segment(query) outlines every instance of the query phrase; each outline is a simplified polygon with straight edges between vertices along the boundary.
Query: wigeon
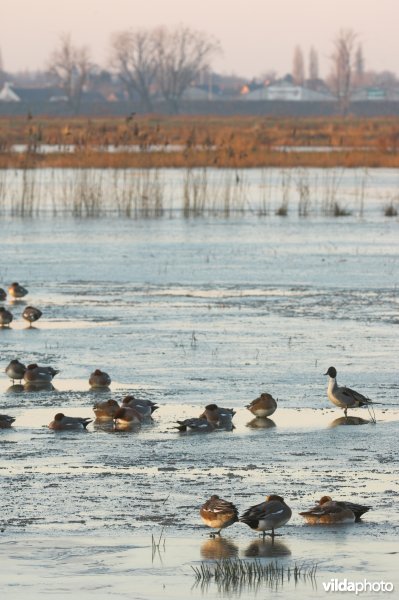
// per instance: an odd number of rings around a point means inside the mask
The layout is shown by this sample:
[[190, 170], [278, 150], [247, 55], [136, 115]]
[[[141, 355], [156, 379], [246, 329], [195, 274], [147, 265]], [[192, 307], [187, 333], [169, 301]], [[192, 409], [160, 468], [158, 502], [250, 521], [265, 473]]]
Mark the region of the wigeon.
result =
[[275, 536], [275, 529], [279, 528], [286, 524], [290, 519], [292, 515], [292, 511], [281, 496], [275, 495], [269, 495], [266, 499], [266, 501], [251, 507], [244, 512], [239, 518], [239, 521], [245, 523], [254, 530], [263, 532], [263, 537], [264, 539], [267, 531], [271, 531], [271, 536], [273, 540]]
[[214, 533], [210, 533], [212, 538], [216, 535], [220, 535], [221, 530], [233, 524], [238, 521], [238, 512], [236, 506], [232, 503], [221, 498], [217, 495], [212, 495], [210, 499], [203, 504], [200, 509], [200, 515], [203, 522], [209, 527], [217, 529], [219, 530]]

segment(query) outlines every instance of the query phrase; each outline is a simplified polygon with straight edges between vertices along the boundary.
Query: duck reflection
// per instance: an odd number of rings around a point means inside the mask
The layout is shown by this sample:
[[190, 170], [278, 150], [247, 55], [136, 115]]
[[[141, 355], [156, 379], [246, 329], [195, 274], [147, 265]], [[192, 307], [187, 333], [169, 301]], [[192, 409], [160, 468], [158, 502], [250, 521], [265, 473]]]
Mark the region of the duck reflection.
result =
[[49, 391], [55, 391], [56, 388], [53, 386], [51, 382], [26, 382], [23, 387], [24, 391], [30, 392]]
[[6, 393], [15, 394], [16, 394], [20, 393], [24, 391], [24, 385], [20, 384], [14, 384], [7, 388]]
[[244, 557], [273, 557], [288, 556], [292, 554], [289, 548], [284, 542], [274, 539], [275, 540], [269, 539], [259, 539], [251, 542], [248, 547], [244, 551]]
[[257, 429], [265, 429], [277, 427], [275, 423], [272, 419], [259, 417], [256, 417], [249, 422], [248, 422], [246, 426], [250, 428]]
[[329, 427], [332, 428], [345, 425], [362, 425], [369, 424], [371, 421], [364, 419], [360, 417], [352, 416], [345, 416], [337, 418], [330, 423]]
[[98, 431], [103, 431], [108, 433], [112, 433], [115, 431], [114, 424], [113, 420], [109, 421], [105, 421], [100, 419], [96, 419], [93, 423], [93, 428]]
[[217, 537], [215, 538], [211, 538], [205, 541], [201, 546], [200, 550], [202, 558], [207, 559], [211, 559], [216, 560], [230, 558], [238, 556], [238, 546], [228, 539], [221, 537]]

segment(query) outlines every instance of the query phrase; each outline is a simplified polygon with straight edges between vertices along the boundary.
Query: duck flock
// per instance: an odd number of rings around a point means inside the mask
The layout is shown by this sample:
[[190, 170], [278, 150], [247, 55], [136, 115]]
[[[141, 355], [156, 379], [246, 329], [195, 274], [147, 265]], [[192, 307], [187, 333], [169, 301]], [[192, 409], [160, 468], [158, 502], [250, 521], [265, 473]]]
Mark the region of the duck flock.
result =
[[[292, 516], [292, 511], [281, 496], [273, 494], [268, 496], [264, 502], [250, 507], [239, 516], [238, 508], [231, 502], [213, 494], [200, 508], [200, 517], [205, 525], [217, 531], [210, 536], [220, 535], [222, 530], [238, 522], [246, 524], [252, 529], [262, 533], [264, 538], [268, 531], [274, 540], [276, 530], [286, 524]], [[115, 430], [133, 430], [143, 423], [151, 421], [153, 412], [159, 408], [157, 404], [149, 400], [138, 399], [132, 395], [127, 395], [119, 402], [113, 398], [95, 403], [93, 407], [96, 423], [109, 423]], [[317, 504], [309, 509], [299, 513], [310, 524], [352, 523], [359, 521], [361, 517], [371, 507], [352, 502], [340, 500], [334, 500], [329, 496], [323, 496]], [[175, 430], [180, 433], [206, 433], [219, 429], [230, 430], [234, 429], [233, 418], [236, 413], [232, 408], [224, 408], [214, 404], [208, 404], [199, 416], [176, 421]], [[13, 384], [18, 380], [21, 389], [31, 390], [54, 389], [51, 382], [60, 371], [50, 366], [41, 366], [35, 363], [26, 365], [17, 359], [12, 359], [4, 371]], [[348, 409], [366, 406], [369, 411], [373, 411], [374, 402], [360, 393], [350, 388], [338, 385], [336, 367], [330, 367], [325, 374], [329, 376], [327, 395], [330, 402], [343, 410], [346, 419]], [[263, 393], [245, 407], [260, 421], [266, 421], [278, 408], [277, 400], [269, 393]], [[83, 417], [72, 417], [60, 412], [56, 414], [48, 425], [49, 429], [56, 431], [85, 430], [94, 419]], [[97, 369], [89, 377], [88, 381], [91, 388], [104, 390], [109, 389], [111, 378], [107, 372]], [[35, 307], [27, 306], [21, 316], [30, 326], [42, 316], [42, 312]], [[7, 289], [12, 299], [19, 299], [28, 294], [28, 290], [15, 281]], [[9, 327], [14, 317], [10, 311], [0, 306], [0, 327]], [[11, 428], [16, 418], [6, 414], [0, 414], [0, 428]], [[7, 295], [4, 289], [0, 288], [0, 300], [5, 300]]]

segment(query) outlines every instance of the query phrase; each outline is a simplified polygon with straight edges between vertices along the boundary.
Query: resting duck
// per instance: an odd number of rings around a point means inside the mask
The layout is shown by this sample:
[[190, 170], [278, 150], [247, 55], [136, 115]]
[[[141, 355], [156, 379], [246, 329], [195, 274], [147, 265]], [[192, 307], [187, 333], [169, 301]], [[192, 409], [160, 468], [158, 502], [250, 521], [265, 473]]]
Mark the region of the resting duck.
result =
[[[311, 521], [312, 517], [308, 518], [309, 514], [313, 512], [317, 514], [323, 509], [327, 512], [330, 506], [335, 506], [339, 508], [345, 509], [349, 509], [354, 515], [356, 522], [360, 521], [361, 518], [364, 513], [370, 510], [370, 506], [363, 505], [347, 501], [333, 501], [331, 497], [326, 495], [322, 497], [313, 509], [304, 512], [299, 514], [305, 517], [308, 522], [314, 522]], [[316, 522], [327, 522], [325, 521], [313, 521]], [[339, 515], [339, 511], [334, 514]], [[333, 511], [330, 512], [333, 514]], [[348, 522], [352, 522], [351, 520]]]
[[6, 297], [7, 295], [4, 289], [2, 288], [0, 288], [0, 301], [2, 301], [6, 300]]
[[93, 410], [95, 414], [97, 420], [101, 420], [108, 421], [113, 420], [116, 413], [120, 407], [117, 401], [112, 399], [102, 402], [97, 403], [93, 406]]
[[144, 400], [138, 399], [131, 395], [127, 395], [122, 401], [122, 407], [131, 407], [138, 411], [142, 416], [144, 418], [150, 418], [153, 412], [159, 408], [157, 404], [156, 404], [150, 400]]
[[115, 429], [120, 430], [124, 430], [133, 428], [133, 427], [141, 425], [142, 421], [142, 416], [135, 408], [131, 407], [121, 407], [115, 412], [114, 419]]
[[8, 290], [9, 294], [15, 298], [21, 298], [28, 294], [28, 290], [22, 286], [17, 282], [13, 282], [9, 287]]
[[355, 513], [343, 502], [335, 502], [328, 496], [324, 496], [314, 507], [307, 511], [300, 512], [299, 514], [305, 518], [308, 523], [313, 524], [325, 524], [348, 523], [353, 523], [356, 519]]
[[39, 320], [42, 315], [42, 312], [38, 309], [34, 307], [30, 306], [27, 306], [23, 312], [22, 316], [24, 320], [28, 321], [30, 328], [32, 324], [32, 323], [38, 320]]
[[6, 309], [2, 306], [0, 308], [0, 327], [4, 327], [9, 326], [9, 325], [13, 320], [13, 316], [11, 312]]
[[13, 382], [17, 380], [21, 381], [23, 378], [26, 370], [26, 366], [17, 359], [15, 359], [10, 361], [9, 365], [6, 367], [5, 371], [7, 375]]
[[88, 418], [74, 417], [69, 417], [61, 413], [57, 413], [54, 417], [53, 421], [51, 421], [47, 428], [54, 430], [86, 430], [88, 424], [92, 422], [92, 419]]
[[263, 393], [258, 397], [245, 407], [257, 417], [265, 418], [271, 415], [276, 411], [277, 407], [277, 401], [273, 398], [271, 394], [267, 393]]
[[221, 498], [217, 495], [212, 495], [210, 499], [203, 504], [200, 509], [200, 516], [205, 525], [219, 530], [214, 533], [210, 533], [212, 538], [216, 535], [220, 535], [221, 530], [233, 524], [238, 521], [238, 511], [234, 504]]
[[234, 410], [230, 408], [225, 408], [219, 407], [215, 404], [210, 404], [205, 407], [204, 412], [200, 415], [199, 419], [205, 419], [216, 427], [220, 427], [224, 428], [228, 427], [232, 428], [232, 417], [236, 414]]
[[15, 418], [4, 414], [0, 414], [0, 428], [10, 428], [15, 420]]
[[104, 372], [99, 369], [97, 369], [90, 375], [89, 380], [89, 385], [93, 388], [103, 388], [108, 387], [111, 383], [111, 379], [109, 375], [105, 372]]
[[193, 432], [197, 433], [202, 432], [209, 432], [215, 430], [215, 425], [205, 419], [201, 418], [190, 418], [182, 421], [177, 420], [177, 426], [174, 427], [180, 432]]
[[266, 499], [266, 501], [251, 507], [244, 512], [239, 519], [241, 522], [245, 523], [254, 530], [263, 532], [263, 539], [264, 539], [267, 531], [271, 531], [271, 536], [274, 540], [276, 529], [286, 524], [290, 519], [292, 515], [292, 511], [281, 496], [275, 495], [269, 495]]
[[32, 384], [40, 384], [51, 383], [53, 379], [60, 371], [55, 369], [50, 366], [40, 366], [35, 363], [27, 366], [24, 375], [24, 379], [27, 383]]

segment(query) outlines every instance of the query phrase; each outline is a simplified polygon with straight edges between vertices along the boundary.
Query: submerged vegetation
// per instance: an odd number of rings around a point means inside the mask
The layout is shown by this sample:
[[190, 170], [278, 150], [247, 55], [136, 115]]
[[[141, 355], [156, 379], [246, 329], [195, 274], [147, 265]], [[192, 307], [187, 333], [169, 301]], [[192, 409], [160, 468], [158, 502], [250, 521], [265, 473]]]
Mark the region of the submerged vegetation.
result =
[[300, 582], [309, 582], [314, 586], [316, 582], [317, 565], [315, 564], [308, 566], [303, 565], [281, 566], [276, 562], [265, 563], [257, 559], [251, 561], [235, 558], [219, 560], [212, 563], [203, 563], [198, 567], [192, 567], [197, 585], [206, 586], [213, 581], [220, 591], [233, 593], [244, 588], [249, 589], [259, 588], [262, 584], [273, 588], [281, 587], [285, 584], [292, 582], [296, 585]]
[[[67, 214], [77, 217], [96, 217], [111, 214], [133, 218], [171, 216], [177, 212], [187, 217], [251, 212], [260, 216], [275, 215], [283, 218], [295, 210], [300, 217], [319, 215], [345, 217], [355, 213], [362, 217], [367, 193], [368, 167], [399, 167], [399, 129], [394, 119], [278, 119], [255, 117], [214, 118], [198, 117], [139, 117], [132, 115], [125, 119], [71, 119], [67, 121], [47, 118], [32, 118], [24, 119], [1, 119], [0, 140], [0, 214], [31, 217], [42, 213]], [[398, 195], [394, 192], [384, 199], [381, 211], [386, 217], [397, 217]], [[343, 191], [343, 173], [349, 167], [357, 167], [350, 190]], [[257, 174], [249, 174], [256, 166]]]

